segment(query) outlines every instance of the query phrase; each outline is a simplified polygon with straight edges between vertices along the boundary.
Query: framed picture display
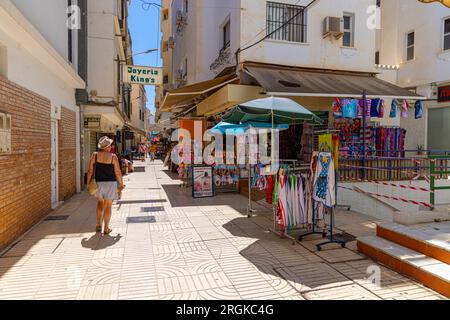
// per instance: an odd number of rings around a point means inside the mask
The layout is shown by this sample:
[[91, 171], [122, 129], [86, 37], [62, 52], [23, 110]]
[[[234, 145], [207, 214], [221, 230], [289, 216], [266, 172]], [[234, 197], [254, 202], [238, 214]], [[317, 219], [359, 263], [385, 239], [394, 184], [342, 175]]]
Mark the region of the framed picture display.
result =
[[214, 197], [213, 169], [212, 166], [192, 166], [192, 194], [193, 198], [199, 198]]

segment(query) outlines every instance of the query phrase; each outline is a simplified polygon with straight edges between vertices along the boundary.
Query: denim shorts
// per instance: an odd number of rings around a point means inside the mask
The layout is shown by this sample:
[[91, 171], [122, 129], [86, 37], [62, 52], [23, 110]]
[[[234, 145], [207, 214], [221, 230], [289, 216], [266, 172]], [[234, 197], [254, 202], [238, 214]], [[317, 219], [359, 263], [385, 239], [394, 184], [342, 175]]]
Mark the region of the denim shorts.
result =
[[118, 200], [118, 196], [117, 189], [118, 191], [118, 186], [117, 182], [97, 182], [97, 190], [96, 197], [102, 200]]

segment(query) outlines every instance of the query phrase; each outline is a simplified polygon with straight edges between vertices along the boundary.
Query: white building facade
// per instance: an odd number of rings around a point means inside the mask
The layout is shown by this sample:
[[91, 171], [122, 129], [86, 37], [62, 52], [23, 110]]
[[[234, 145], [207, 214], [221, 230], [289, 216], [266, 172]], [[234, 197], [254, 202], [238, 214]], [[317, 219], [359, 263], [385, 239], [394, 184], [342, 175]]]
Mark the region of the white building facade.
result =
[[100, 137], [106, 135], [115, 140], [116, 153], [124, 153], [133, 138], [132, 130], [125, 125], [131, 124], [132, 103], [131, 98], [131, 85], [123, 83], [123, 67], [128, 64], [132, 64], [131, 40], [128, 28], [128, 0], [103, 0], [101, 1], [87, 1], [87, 30], [88, 34], [87, 47], [87, 86], [86, 91], [82, 93], [83, 97], [83, 115], [84, 121], [83, 144], [83, 172], [85, 177], [87, 170], [88, 162], [91, 154], [97, 150], [97, 142]]
[[[374, 72], [375, 28], [369, 29], [367, 25], [373, 14], [370, 8], [375, 7], [376, 1], [370, 0], [357, 1], [353, 0], [332, 1], [320, 0], [316, 1], [304, 0], [265, 1], [257, 0], [233, 0], [224, 2], [219, 0], [199, 0], [195, 1], [173, 0], [171, 10], [172, 16], [171, 25], [172, 37], [175, 44], [173, 49], [170, 76], [173, 88], [211, 79], [221, 72], [224, 68], [236, 65], [236, 58], [239, 62], [250, 61], [282, 65], [301, 66], [339, 70], [351, 70]], [[323, 38], [323, 21], [327, 16], [345, 18], [347, 30], [345, 37], [336, 40], [331, 37]], [[256, 45], [236, 55], [237, 49], [243, 49], [274, 32], [274, 33]], [[275, 31], [279, 26], [291, 19], [291, 23], [284, 30]]]
[[393, 65], [398, 66], [398, 70], [390, 73], [388, 80], [393, 82], [402, 87], [410, 89], [427, 98], [424, 104], [424, 117], [420, 120], [414, 120], [414, 114], [410, 114], [410, 119], [401, 119], [401, 126], [408, 129], [408, 149], [415, 150], [420, 146], [430, 150], [450, 150], [450, 127], [448, 123], [450, 119], [450, 68], [450, 9], [439, 3], [425, 4], [415, 1], [402, 0], [390, 1], [381, 1], [381, 22], [380, 39], [377, 45], [381, 65]]
[[82, 19], [81, 11], [77, 7], [86, 0], [61, 1], [1, 0], [0, 5], [0, 211], [0, 252], [48, 214], [50, 210], [68, 199], [81, 190], [80, 108], [76, 96], [77, 90], [85, 90], [86, 84], [79, 69], [79, 23]]

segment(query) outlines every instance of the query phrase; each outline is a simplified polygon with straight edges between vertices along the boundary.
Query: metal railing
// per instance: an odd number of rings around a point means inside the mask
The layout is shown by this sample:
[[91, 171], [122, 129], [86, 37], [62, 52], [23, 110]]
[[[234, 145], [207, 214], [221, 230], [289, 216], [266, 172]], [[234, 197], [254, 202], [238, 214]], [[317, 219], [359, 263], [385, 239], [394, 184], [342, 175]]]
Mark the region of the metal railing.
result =
[[340, 157], [339, 162], [338, 173], [339, 181], [345, 182], [352, 181], [396, 181], [425, 179], [434, 175], [440, 179], [446, 179], [450, 173], [446, 170], [436, 171], [436, 160], [444, 161], [439, 168], [443, 167], [447, 168], [448, 162], [450, 159], [450, 151], [444, 150], [421, 150], [387, 151], [390, 155], [399, 155], [397, 156], [384, 157], [376, 155], [387, 150], [378, 151], [376, 150], [365, 156], [358, 156]]

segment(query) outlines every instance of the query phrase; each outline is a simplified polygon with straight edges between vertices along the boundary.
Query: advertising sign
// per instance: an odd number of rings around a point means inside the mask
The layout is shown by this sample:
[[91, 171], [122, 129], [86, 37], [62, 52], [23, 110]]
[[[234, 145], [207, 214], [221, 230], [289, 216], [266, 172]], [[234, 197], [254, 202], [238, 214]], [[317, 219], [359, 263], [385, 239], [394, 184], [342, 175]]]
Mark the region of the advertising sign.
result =
[[162, 68], [155, 67], [151, 67], [135, 66], [124, 65], [124, 71], [123, 69], [124, 79], [124, 83], [136, 84], [147, 85], [163, 85], [163, 75]]
[[444, 87], [439, 87], [438, 90], [438, 102], [446, 102], [450, 101], [450, 86], [446, 86]]
[[213, 173], [213, 168], [210, 166], [193, 166], [192, 168], [193, 172], [192, 177], [193, 181], [192, 186], [193, 190], [192, 195], [193, 193], [193, 198], [197, 198], [214, 197]]

